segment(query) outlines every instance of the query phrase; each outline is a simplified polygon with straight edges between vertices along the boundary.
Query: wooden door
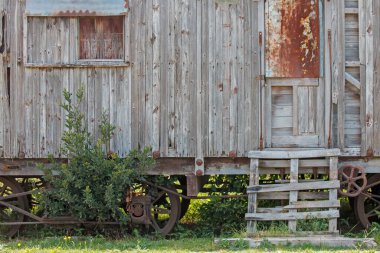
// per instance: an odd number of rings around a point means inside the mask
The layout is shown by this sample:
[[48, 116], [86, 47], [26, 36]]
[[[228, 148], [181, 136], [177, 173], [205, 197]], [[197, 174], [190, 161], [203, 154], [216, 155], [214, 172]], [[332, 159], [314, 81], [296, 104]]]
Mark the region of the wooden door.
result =
[[319, 147], [323, 146], [324, 98], [324, 86], [321, 69], [323, 70], [320, 37], [320, 21], [321, 7], [318, 1], [312, 0], [267, 0], [265, 7], [265, 27], [266, 31], [265, 50], [265, 74], [266, 78], [265, 87], [264, 105], [266, 138], [266, 147], [281, 148], [302, 148]]

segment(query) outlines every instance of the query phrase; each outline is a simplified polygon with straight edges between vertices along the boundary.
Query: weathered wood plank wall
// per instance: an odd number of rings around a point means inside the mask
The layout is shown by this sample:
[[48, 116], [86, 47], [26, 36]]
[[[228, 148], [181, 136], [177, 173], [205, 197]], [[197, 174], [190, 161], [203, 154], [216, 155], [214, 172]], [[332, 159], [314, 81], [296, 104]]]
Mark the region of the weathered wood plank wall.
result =
[[[102, 62], [79, 61], [79, 30], [78, 17], [44, 16], [24, 16], [25, 1], [1, 0], [1, 6], [6, 12], [6, 43], [9, 47], [9, 58], [11, 93], [7, 96], [7, 80], [3, 77], [0, 84], [1, 106], [0, 143], [1, 157], [14, 157], [41, 158], [52, 154], [56, 157], [60, 156], [60, 139], [64, 126], [64, 113], [60, 106], [64, 87], [72, 92], [82, 86], [86, 89], [83, 107], [90, 132], [97, 132], [102, 111], [109, 111], [111, 123], [117, 126], [116, 134], [110, 144], [110, 149], [122, 154], [133, 148], [149, 145], [162, 156], [182, 157], [209, 156], [227, 156], [232, 150], [240, 156], [258, 147], [259, 117], [259, 89], [257, 77], [259, 69], [258, 42], [258, 2], [247, 0], [236, 1], [232, 4], [211, 0], [137, 0], [129, 1], [129, 12], [125, 17], [125, 62]], [[7, 63], [0, 66], [0, 75], [6, 76]]]
[[374, 52], [374, 92], [373, 90], [374, 98], [374, 104], [376, 105], [374, 108], [374, 114], [373, 118], [374, 126], [374, 155], [379, 157], [380, 153], [380, 110], [379, 106], [380, 100], [380, 46], [379, 48], [380, 42], [380, 2], [375, 0], [373, 3], [374, 4], [373, 8], [373, 12], [374, 16], [373, 19], [374, 25], [373, 29], [374, 33], [374, 42], [373, 46]]

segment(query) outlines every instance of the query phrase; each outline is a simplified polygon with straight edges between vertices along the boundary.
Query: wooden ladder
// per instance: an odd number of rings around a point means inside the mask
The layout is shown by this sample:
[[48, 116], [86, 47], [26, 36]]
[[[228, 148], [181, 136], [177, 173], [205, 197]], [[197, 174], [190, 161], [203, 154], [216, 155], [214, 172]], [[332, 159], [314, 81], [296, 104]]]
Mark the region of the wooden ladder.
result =
[[[276, 150], [250, 151], [248, 157], [251, 159], [250, 164], [250, 170], [249, 187], [247, 188], [248, 198], [248, 211], [245, 216], [247, 221], [247, 231], [248, 235], [255, 235], [257, 232], [257, 221], [288, 221], [289, 232], [297, 232], [297, 220], [316, 219], [329, 219], [329, 224], [328, 233], [338, 234], [337, 225], [337, 219], [339, 216], [339, 209], [340, 205], [337, 194], [337, 190], [340, 185], [338, 178], [338, 170], [337, 166], [340, 153], [339, 149], [319, 149], [315, 150], [284, 151]], [[259, 179], [260, 174], [268, 174], [264, 165], [271, 162], [279, 166], [284, 167], [290, 180], [285, 183], [265, 184], [260, 184]], [[282, 199], [289, 199], [287, 205], [274, 208], [262, 208], [258, 207], [258, 199]], [[328, 174], [328, 180], [299, 180], [299, 175], [307, 173], [311, 168], [316, 169], [316, 166], [319, 174]]]

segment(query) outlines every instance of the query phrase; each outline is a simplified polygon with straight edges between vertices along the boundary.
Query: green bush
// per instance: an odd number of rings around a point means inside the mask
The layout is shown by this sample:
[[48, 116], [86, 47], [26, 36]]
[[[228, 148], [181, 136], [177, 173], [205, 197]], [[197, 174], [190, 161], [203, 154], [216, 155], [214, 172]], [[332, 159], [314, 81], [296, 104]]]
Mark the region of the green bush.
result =
[[68, 91], [64, 91], [64, 97], [65, 101], [62, 107], [67, 114], [65, 122], [66, 130], [63, 135], [62, 140], [63, 145], [62, 152], [68, 159], [68, 163], [55, 163], [52, 168], [45, 168], [46, 174], [45, 179], [50, 187], [41, 194], [41, 204], [47, 216], [70, 216], [80, 220], [101, 221], [109, 221], [114, 220], [126, 222], [128, 217], [121, 207], [124, 200], [126, 190], [142, 179], [142, 172], [154, 162], [148, 155], [150, 151], [146, 148], [143, 152], [133, 151], [123, 159], [116, 154], [107, 154], [108, 144], [113, 134], [115, 127], [109, 124], [108, 115], [103, 112], [100, 128], [100, 137], [95, 143], [93, 136], [88, 132], [83, 112], [79, 109], [83, 98], [84, 89], [79, 89], [76, 95], [77, 103], [73, 104], [72, 95]]

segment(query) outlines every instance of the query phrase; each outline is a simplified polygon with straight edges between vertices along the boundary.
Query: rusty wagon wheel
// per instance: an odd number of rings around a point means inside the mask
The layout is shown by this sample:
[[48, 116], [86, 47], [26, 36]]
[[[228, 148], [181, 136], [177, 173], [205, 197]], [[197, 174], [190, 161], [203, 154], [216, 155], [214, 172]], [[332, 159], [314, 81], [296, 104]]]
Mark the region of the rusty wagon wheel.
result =
[[354, 202], [355, 209], [355, 213], [359, 221], [364, 228], [368, 228], [372, 222], [376, 222], [379, 221], [380, 203], [380, 174], [376, 174], [370, 177], [369, 177], [367, 185], [359, 196], [355, 198], [355, 204]]
[[[18, 196], [20, 197], [9, 198], [4, 200], [2, 205], [0, 200], [0, 222], [23, 222], [26, 217], [22, 214], [14, 210], [10, 207], [3, 204], [6, 204], [15, 206], [24, 210], [28, 210], [28, 200], [26, 196]], [[5, 197], [10, 195], [24, 192], [23, 188], [20, 185], [15, 179], [10, 178], [0, 177], [0, 197]], [[16, 224], [14, 225], [4, 225], [0, 226], [0, 235], [8, 237], [12, 237], [16, 235], [22, 225], [20, 224]]]
[[181, 212], [181, 205], [180, 198], [176, 195], [172, 193], [153, 187], [149, 187], [148, 194], [151, 198], [151, 204], [150, 208], [151, 212], [148, 214], [150, 219], [152, 223], [152, 227], [158, 232], [162, 235], [166, 235], [170, 233], [174, 228], [176, 224], [179, 219]]
[[343, 165], [339, 170], [339, 174], [340, 186], [339, 190], [338, 190], [341, 195], [349, 197], [356, 197], [360, 195], [360, 194], [365, 188], [367, 184], [367, 179], [364, 168], [360, 167], [361, 166], [347, 165]]

